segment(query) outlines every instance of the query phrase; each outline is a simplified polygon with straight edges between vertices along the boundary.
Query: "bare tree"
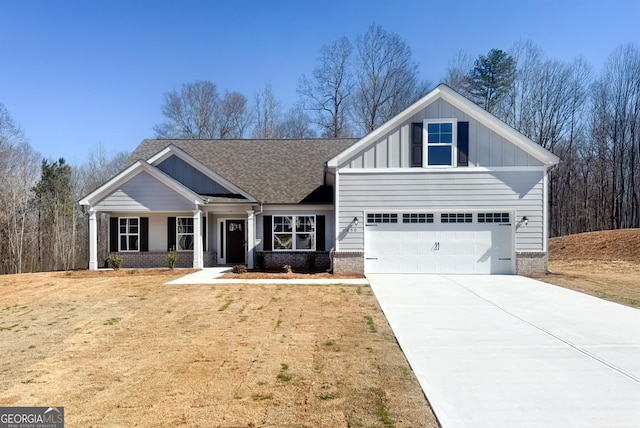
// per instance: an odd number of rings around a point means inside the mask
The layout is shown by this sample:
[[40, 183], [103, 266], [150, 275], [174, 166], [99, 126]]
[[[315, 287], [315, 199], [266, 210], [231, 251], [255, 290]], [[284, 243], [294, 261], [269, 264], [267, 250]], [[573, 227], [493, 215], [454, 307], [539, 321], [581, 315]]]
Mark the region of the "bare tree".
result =
[[222, 139], [239, 139], [244, 138], [246, 132], [252, 121], [251, 113], [247, 106], [247, 98], [239, 92], [226, 92], [220, 103], [220, 108], [218, 122], [218, 137]]
[[282, 123], [283, 117], [281, 103], [276, 99], [270, 82], [267, 82], [263, 88], [256, 93], [255, 100], [255, 107], [254, 114], [255, 126], [252, 132], [252, 137], [265, 139], [284, 138], [285, 134]]
[[353, 76], [350, 67], [350, 58], [353, 49], [347, 37], [342, 37], [331, 44], [323, 46], [320, 51], [320, 55], [318, 59], [319, 65], [313, 70], [311, 78], [303, 76], [298, 86], [298, 93], [302, 97], [304, 107], [316, 114], [314, 122], [320, 129], [323, 137], [352, 137], [352, 131], [348, 121], [349, 100], [354, 86]]
[[175, 90], [165, 94], [162, 112], [167, 119], [164, 123], [154, 126], [157, 138], [185, 138], [189, 139], [210, 138], [215, 138], [217, 133], [217, 118], [220, 102], [215, 83], [208, 81], [197, 81], [184, 84], [179, 93]]
[[353, 116], [359, 127], [366, 133], [372, 131], [407, 107], [426, 92], [426, 85], [419, 84], [417, 63], [413, 61], [411, 50], [407, 43], [396, 34], [386, 32], [380, 25], [372, 24], [364, 35], [357, 37], [356, 84], [353, 102]]
[[449, 62], [446, 74], [442, 81], [462, 95], [468, 98], [471, 98], [471, 80], [470, 75], [474, 61], [468, 54], [463, 51], [459, 51]]
[[295, 105], [289, 109], [285, 115], [282, 123], [284, 135], [285, 138], [294, 138], [298, 139], [309, 138], [314, 138], [317, 136], [315, 131], [311, 126], [312, 122], [309, 116], [301, 105]]

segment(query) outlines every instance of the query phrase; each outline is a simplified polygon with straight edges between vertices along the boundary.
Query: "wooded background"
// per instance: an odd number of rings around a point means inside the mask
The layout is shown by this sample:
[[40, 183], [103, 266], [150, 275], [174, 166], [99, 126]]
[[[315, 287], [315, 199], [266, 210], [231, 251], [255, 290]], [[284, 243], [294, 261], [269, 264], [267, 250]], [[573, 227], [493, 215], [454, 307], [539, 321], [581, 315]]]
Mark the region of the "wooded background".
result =
[[[636, 44], [620, 45], [598, 72], [580, 56], [569, 62], [548, 58], [532, 41], [520, 41], [505, 51], [496, 49], [474, 58], [461, 51], [451, 59], [444, 82], [534, 141], [559, 156], [562, 162], [550, 172], [550, 234], [554, 236], [599, 230], [640, 227], [640, 47]], [[410, 47], [399, 36], [373, 24], [367, 32], [351, 40], [344, 37], [320, 49], [316, 68], [300, 78], [298, 88], [299, 102], [285, 111], [268, 83], [250, 100], [238, 90], [221, 93], [210, 79], [185, 83], [181, 90], [166, 93], [161, 109], [166, 121], [153, 127], [157, 138], [295, 138], [362, 136], [381, 125], [428, 92], [435, 85], [419, 81], [417, 63], [413, 60]], [[68, 165], [64, 159], [44, 159], [29, 145], [25, 130], [19, 127], [7, 108], [0, 102], [0, 274], [86, 268], [88, 263], [87, 216], [76, 201], [114, 176], [129, 154], [110, 152], [108, 147], [98, 146], [81, 165]]]

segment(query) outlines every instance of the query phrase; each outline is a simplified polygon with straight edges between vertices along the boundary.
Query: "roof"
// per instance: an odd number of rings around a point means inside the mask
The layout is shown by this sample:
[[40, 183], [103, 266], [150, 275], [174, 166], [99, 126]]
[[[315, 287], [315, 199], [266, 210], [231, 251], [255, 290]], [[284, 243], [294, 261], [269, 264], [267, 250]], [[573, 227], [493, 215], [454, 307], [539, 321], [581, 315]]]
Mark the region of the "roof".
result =
[[280, 203], [326, 202], [327, 189], [324, 182], [325, 166], [327, 161], [354, 144], [358, 139], [305, 139], [241, 140], [167, 139], [146, 139], [135, 149], [123, 166], [124, 170], [140, 160], [148, 160], [169, 146], [175, 146], [189, 155], [206, 167], [250, 195], [263, 202]]
[[394, 117], [333, 158], [328, 163], [328, 167], [337, 167], [343, 162], [370, 145], [376, 143], [380, 138], [405, 122], [438, 99], [443, 99], [517, 146], [541, 162], [548, 167], [555, 165], [559, 162], [559, 158], [555, 155], [482, 108], [444, 84], [440, 84], [436, 88]]

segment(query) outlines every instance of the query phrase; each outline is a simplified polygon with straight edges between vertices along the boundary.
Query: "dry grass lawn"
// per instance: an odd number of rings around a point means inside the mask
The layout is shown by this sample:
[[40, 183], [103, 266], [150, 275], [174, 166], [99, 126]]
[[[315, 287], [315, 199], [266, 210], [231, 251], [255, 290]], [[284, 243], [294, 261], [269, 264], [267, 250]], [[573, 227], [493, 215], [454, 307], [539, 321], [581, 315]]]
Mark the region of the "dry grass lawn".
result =
[[167, 286], [162, 284], [186, 273], [142, 270], [135, 272], [67, 272], [0, 276], [0, 406], [64, 406], [68, 427], [198, 426], [205, 427], [437, 427], [437, 422], [370, 289], [364, 286], [236, 285], [201, 285]]
[[538, 278], [544, 281], [632, 307], [640, 308], [640, 229], [624, 229], [619, 230], [585, 233], [549, 239], [549, 269], [551, 273]]

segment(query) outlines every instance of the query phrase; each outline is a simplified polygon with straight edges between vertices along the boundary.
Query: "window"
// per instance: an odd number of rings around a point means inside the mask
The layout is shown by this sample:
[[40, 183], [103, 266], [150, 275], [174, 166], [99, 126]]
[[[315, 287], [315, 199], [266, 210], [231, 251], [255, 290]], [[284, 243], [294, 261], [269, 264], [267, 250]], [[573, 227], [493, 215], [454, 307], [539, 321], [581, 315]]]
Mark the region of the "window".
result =
[[139, 218], [119, 218], [119, 251], [124, 252], [134, 252], [139, 251]]
[[434, 223], [434, 215], [431, 213], [404, 213], [403, 216], [403, 223]]
[[398, 215], [394, 213], [368, 213], [367, 216], [367, 223], [398, 223]]
[[478, 223], [510, 223], [510, 218], [509, 213], [478, 213]]
[[472, 213], [441, 213], [441, 223], [472, 223]]
[[315, 216], [302, 216], [293, 215], [289, 216], [273, 216], [273, 250], [307, 251], [316, 249], [316, 220]]
[[426, 122], [427, 136], [427, 145], [426, 149], [427, 157], [427, 165], [432, 166], [454, 166], [454, 145], [455, 137], [454, 133], [455, 123], [451, 120], [448, 121]]
[[193, 217], [177, 217], [176, 221], [177, 239], [177, 251], [193, 251], [194, 247], [194, 230]]

